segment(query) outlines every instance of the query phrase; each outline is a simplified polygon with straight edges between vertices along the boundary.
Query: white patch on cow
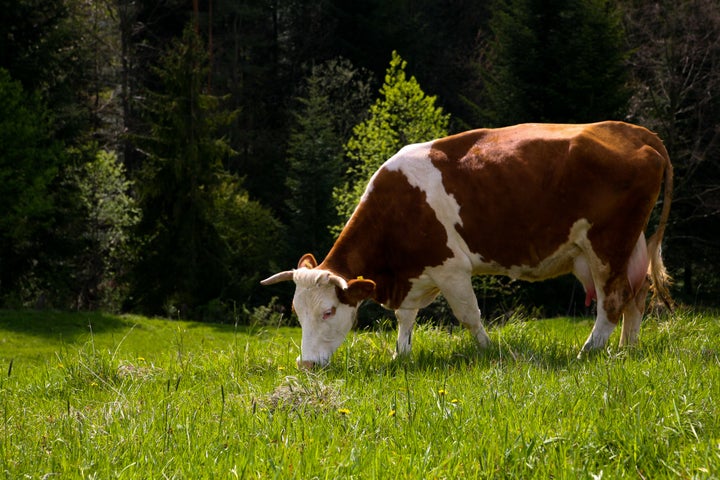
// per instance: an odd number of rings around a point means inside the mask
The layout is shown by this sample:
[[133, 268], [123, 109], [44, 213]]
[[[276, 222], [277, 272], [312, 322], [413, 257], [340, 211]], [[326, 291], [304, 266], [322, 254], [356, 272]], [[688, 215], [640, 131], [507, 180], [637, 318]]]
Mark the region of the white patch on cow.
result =
[[406, 146], [383, 165], [388, 170], [401, 172], [412, 186], [418, 188], [425, 193], [427, 203], [433, 210], [438, 220], [444, 228], [448, 239], [447, 245], [453, 253], [454, 257], [467, 257], [472, 263], [482, 262], [480, 255], [473, 254], [464, 240], [457, 231], [456, 226], [462, 226], [463, 222], [460, 216], [460, 206], [455, 197], [445, 190], [442, 180], [442, 173], [433, 164], [429, 155], [434, 141]]
[[336, 293], [336, 286], [330, 282], [331, 272], [325, 270], [301, 268], [293, 271], [293, 279], [296, 284], [295, 294], [293, 300], [293, 305], [302, 328], [301, 356], [297, 359], [298, 363], [326, 365], [331, 356], [340, 345], [354, 324], [357, 308], [340, 302]]
[[644, 233], [641, 233], [637, 241], [629, 260], [627, 274], [629, 282], [633, 292], [637, 292], [644, 282], [648, 273], [649, 261], [648, 252]]
[[442, 173], [433, 164], [429, 155], [433, 142], [427, 142], [406, 147], [385, 163], [384, 168], [402, 173], [410, 184], [425, 193], [426, 201], [445, 230], [447, 237], [447, 246], [453, 254], [439, 266], [426, 267], [420, 276], [411, 280], [411, 288], [403, 302], [401, 308], [406, 309], [416, 309], [425, 307], [432, 302], [440, 291], [442, 291], [454, 314], [460, 323], [467, 327], [480, 344], [486, 347], [489, 343], [489, 338], [484, 328], [471, 281], [472, 274], [476, 266], [483, 263], [480, 255], [471, 252], [466, 242], [457, 231], [457, 227], [463, 224], [460, 214], [460, 206], [455, 197], [446, 191], [442, 179]]
[[390, 170], [398, 170], [397, 166], [399, 163], [412, 162], [422, 162], [423, 159], [429, 160], [427, 154], [429, 151], [429, 147], [433, 142], [425, 142], [427, 143], [411, 144], [403, 147], [394, 155], [386, 161], [384, 163], [372, 176], [359, 202], [363, 203], [374, 189], [374, 181], [384, 167]]
[[423, 191], [426, 195], [427, 202], [435, 212], [438, 219], [447, 230], [454, 230], [456, 224], [462, 225], [460, 214], [460, 206], [453, 195], [447, 193], [443, 185], [441, 172], [433, 165], [429, 155], [433, 142], [412, 145], [404, 148], [400, 152], [385, 163], [385, 167], [389, 170], [403, 173], [411, 185]]
[[412, 332], [418, 311], [417, 309], [397, 309], [395, 313], [398, 325], [398, 337], [396, 345], [395, 357], [409, 354], [411, 350], [412, 336]]

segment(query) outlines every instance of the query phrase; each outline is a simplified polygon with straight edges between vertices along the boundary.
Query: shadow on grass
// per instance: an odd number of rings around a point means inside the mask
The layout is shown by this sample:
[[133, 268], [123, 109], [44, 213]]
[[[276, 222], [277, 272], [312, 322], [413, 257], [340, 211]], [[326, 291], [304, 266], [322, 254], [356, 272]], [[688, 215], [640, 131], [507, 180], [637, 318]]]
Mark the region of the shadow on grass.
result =
[[388, 343], [379, 349], [375, 343], [356, 341], [346, 359], [334, 358], [329, 369], [339, 372], [348, 369], [354, 372], [400, 374], [404, 371], [422, 373], [441, 369], [460, 370], [468, 368], [514, 368], [530, 366], [534, 368], [553, 370], [563, 370], [575, 365], [581, 365], [594, 358], [618, 355], [615, 348], [584, 353], [578, 360], [578, 354], [585, 339], [592, 329], [592, 320], [585, 318], [562, 318], [552, 320], [554, 326], [540, 325], [535, 320], [514, 322], [489, 329], [492, 343], [486, 348], [481, 348], [464, 329], [456, 327], [450, 330], [433, 329], [420, 340], [414, 343], [412, 353], [407, 357], [392, 358], [392, 346]]
[[577, 358], [578, 351], [569, 346], [565, 348], [538, 348], [525, 345], [521, 342], [507, 342], [501, 345], [494, 343], [489, 347], [484, 349], [474, 345], [465, 345], [448, 353], [444, 352], [439, 353], [432, 350], [426, 350], [420, 351], [410, 358], [391, 360], [390, 370], [401, 371], [405, 369], [411, 372], [430, 372], [439, 368], [454, 370], [475, 367], [488, 368], [530, 366], [543, 369], [562, 370], [604, 352], [595, 352], [582, 359]]
[[11, 332], [49, 338], [62, 338], [68, 341], [72, 341], [81, 336], [93, 333], [99, 333], [131, 328], [135, 322], [119, 316], [97, 312], [65, 312], [49, 310], [45, 311], [33, 310], [0, 310], [0, 329]]

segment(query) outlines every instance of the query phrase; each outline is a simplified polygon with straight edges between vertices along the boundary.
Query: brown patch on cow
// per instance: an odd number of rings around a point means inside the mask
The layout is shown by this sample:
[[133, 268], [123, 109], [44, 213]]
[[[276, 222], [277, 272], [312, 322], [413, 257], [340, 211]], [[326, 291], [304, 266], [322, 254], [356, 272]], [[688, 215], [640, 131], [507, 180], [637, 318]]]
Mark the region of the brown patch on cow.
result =
[[[663, 174], [662, 158], [655, 149], [647, 146], [658, 139], [645, 129], [617, 122], [589, 125], [523, 125], [493, 130], [478, 130], [434, 142], [430, 156], [433, 163], [441, 172], [444, 189], [457, 199], [463, 224], [456, 227], [472, 251], [481, 255], [486, 262], [494, 262], [506, 268], [519, 265], [536, 266], [566, 242], [572, 225], [584, 217], [592, 225], [587, 236], [599, 258], [615, 272], [624, 271], [639, 234], [643, 231], [658, 194]], [[571, 264], [566, 271], [557, 271], [557, 275], [570, 272]]]
[[426, 195], [420, 188], [412, 186], [402, 172], [381, 169], [374, 178], [372, 191], [359, 206], [328, 255], [320, 266], [347, 279], [364, 278], [375, 282], [376, 286], [372, 299], [393, 309], [399, 307], [411, 288], [411, 279], [419, 277], [426, 267], [440, 265], [453, 254], [448, 246], [446, 231], [427, 202]]
[[616, 274], [613, 272], [603, 288], [605, 295], [603, 305], [608, 321], [614, 324], [618, 323], [625, 308], [629, 301], [633, 299], [633, 293], [628, 280], [625, 275]]

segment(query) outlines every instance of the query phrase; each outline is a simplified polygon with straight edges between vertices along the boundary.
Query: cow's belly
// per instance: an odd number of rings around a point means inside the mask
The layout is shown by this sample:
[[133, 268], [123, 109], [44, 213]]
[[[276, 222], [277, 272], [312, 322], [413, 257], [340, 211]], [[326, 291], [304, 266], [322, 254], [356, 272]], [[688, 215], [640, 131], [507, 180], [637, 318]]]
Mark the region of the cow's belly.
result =
[[[558, 245], [552, 253], [530, 265], [523, 264], [503, 265], [490, 258], [484, 258], [479, 254], [470, 253], [474, 273], [479, 275], [488, 274], [504, 275], [516, 279], [528, 281], [539, 281], [570, 273], [573, 271], [575, 259], [583, 253], [583, 246], [587, 248], [588, 244], [587, 234], [591, 224], [584, 218], [574, 222], [564, 242]], [[533, 250], [530, 239], [528, 244], [525, 248], [529, 251]], [[530, 255], [518, 256], [528, 258]]]
[[563, 244], [550, 256], [542, 260], [535, 265], [514, 265], [507, 267], [494, 262], [485, 262], [481, 261], [474, 265], [473, 273], [477, 275], [502, 275], [521, 280], [530, 281], [539, 281], [556, 277], [573, 272], [574, 259], [581, 254], [580, 248], [574, 244]]

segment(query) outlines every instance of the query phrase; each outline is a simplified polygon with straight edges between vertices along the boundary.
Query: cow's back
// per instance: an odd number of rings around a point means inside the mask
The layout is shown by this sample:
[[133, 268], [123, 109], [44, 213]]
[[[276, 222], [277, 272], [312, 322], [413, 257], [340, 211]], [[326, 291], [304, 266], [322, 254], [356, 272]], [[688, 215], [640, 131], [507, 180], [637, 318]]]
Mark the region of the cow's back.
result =
[[441, 172], [444, 190], [460, 204], [460, 223], [455, 227], [473, 253], [507, 268], [523, 265], [532, 267], [555, 252], [567, 239], [574, 224], [583, 219], [593, 226], [595, 235], [605, 228], [622, 228], [633, 243], [644, 227], [658, 193], [662, 178], [664, 161], [659, 153], [646, 145], [657, 140], [655, 135], [642, 128], [618, 122], [605, 122], [591, 125], [522, 125], [501, 129], [472, 131], [435, 142], [430, 153], [432, 164]]

